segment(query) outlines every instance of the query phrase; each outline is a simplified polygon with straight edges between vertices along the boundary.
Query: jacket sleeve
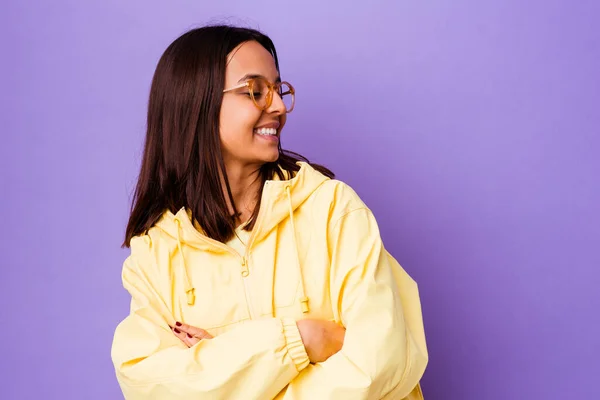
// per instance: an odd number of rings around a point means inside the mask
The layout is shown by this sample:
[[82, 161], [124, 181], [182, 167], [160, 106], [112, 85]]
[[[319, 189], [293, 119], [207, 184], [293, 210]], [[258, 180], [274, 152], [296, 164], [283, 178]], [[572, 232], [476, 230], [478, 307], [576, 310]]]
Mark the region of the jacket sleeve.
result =
[[390, 398], [401, 399], [419, 391], [418, 385], [428, 361], [419, 297], [416, 284], [384, 248], [374, 216], [365, 206], [345, 214], [337, 221], [329, 234], [331, 262], [330, 291], [335, 318], [347, 328], [343, 349], [323, 363], [311, 365], [300, 373], [279, 397], [287, 400], [332, 399], [358, 400]]
[[123, 284], [132, 297], [130, 314], [115, 329], [111, 354], [120, 388], [127, 400], [157, 399], [166, 400], [172, 399], [183, 400], [240, 398], [249, 399], [259, 399], [272, 398], [308, 365], [309, 360], [294, 320], [270, 318], [250, 321], [212, 339], [204, 339], [189, 349], [169, 330], [175, 321], [160, 296], [150, 268], [141, 265], [147, 262], [135, 256], [132, 244], [132, 255], [125, 261], [123, 269]]

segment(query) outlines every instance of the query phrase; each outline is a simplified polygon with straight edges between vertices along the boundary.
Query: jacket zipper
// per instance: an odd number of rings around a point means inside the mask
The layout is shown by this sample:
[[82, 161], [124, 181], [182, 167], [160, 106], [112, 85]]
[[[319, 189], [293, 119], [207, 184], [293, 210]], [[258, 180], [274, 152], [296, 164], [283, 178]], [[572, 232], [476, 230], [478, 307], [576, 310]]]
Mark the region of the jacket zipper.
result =
[[[255, 312], [252, 299], [250, 288], [250, 284], [248, 281], [250, 272], [248, 264], [248, 256], [250, 252], [250, 249], [254, 241], [256, 234], [260, 227], [262, 223], [262, 219], [264, 219], [260, 217], [264, 214], [263, 208], [266, 207], [265, 201], [262, 201], [257, 220], [253, 231], [250, 236], [245, 252], [244, 256], [242, 256], [242, 272], [241, 272], [244, 288], [248, 311], [251, 319], [255, 319], [257, 315]], [[265, 191], [263, 191], [263, 196], [265, 196]]]
[[[241, 265], [242, 269], [241, 273], [248, 313], [251, 319], [255, 319], [256, 316], [251, 299], [248, 278], [250, 272], [248, 265], [248, 255], [255, 238], [256, 233], [262, 222], [261, 216], [264, 214], [263, 208], [267, 206], [265, 201], [261, 201], [261, 206], [259, 212], [259, 216], [256, 222], [255, 227], [250, 237], [244, 256], [241, 255], [229, 247], [219, 242], [215, 243], [209, 239], [201, 236], [201, 239], [216, 246], [226, 250], [228, 252], [241, 259]], [[265, 191], [263, 191], [263, 196], [265, 196]], [[267, 181], [266, 185], [268, 185]]]
[[241, 273], [242, 281], [244, 288], [244, 293], [247, 305], [247, 312], [251, 319], [255, 319], [257, 314], [255, 313], [250, 293], [250, 285], [248, 281], [248, 277], [250, 273], [248, 263], [249, 245], [250, 247], [251, 242], [249, 242], [246, 252], [244, 256], [242, 256], [228, 246], [220, 244], [217, 246], [224, 249], [231, 254], [240, 259], [241, 263]]
[[256, 319], [256, 314], [254, 308], [252, 299], [250, 295], [251, 291], [249, 287], [250, 285], [248, 281], [249, 272], [248, 261], [245, 255], [242, 259], [242, 281], [244, 286], [245, 296], [247, 304], [249, 314], [251, 319]]
[[[249, 285], [248, 280], [249, 273], [249, 269], [246, 255], [242, 256], [237, 252], [230, 248], [229, 246], [223, 245], [219, 243], [217, 246], [225, 250], [229, 253], [240, 259], [241, 263], [241, 271], [242, 281], [244, 288], [244, 293], [246, 301], [248, 315], [249, 315], [251, 319], [255, 319], [256, 315], [254, 311], [253, 304], [251, 300]], [[245, 253], [248, 254], [248, 249]]]

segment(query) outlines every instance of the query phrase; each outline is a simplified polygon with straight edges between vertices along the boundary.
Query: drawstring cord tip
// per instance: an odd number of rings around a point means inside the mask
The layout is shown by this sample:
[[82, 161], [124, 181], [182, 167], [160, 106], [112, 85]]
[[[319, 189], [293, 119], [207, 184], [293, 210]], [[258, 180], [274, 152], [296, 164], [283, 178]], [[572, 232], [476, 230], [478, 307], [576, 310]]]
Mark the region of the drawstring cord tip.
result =
[[188, 305], [194, 305], [195, 301], [194, 287], [191, 289], [190, 289], [186, 292], [187, 296], [187, 301]]
[[302, 313], [308, 313], [309, 311], [309, 306], [308, 304], [309, 300], [307, 297], [303, 297], [300, 301], [301, 305]]

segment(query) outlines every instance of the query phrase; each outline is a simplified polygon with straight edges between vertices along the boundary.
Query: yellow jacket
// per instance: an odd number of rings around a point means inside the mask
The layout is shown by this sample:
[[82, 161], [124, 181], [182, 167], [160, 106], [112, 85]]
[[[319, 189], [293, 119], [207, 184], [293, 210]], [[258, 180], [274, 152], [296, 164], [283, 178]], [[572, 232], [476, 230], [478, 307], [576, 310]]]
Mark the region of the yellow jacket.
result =
[[[112, 349], [112, 358], [121, 388], [127, 400], [270, 399], [299, 400], [342, 399], [421, 399], [420, 381], [428, 361], [419, 295], [417, 285], [385, 249], [373, 214], [349, 186], [339, 181], [329, 179], [302, 162], [300, 171], [290, 180], [269, 180], [265, 185], [258, 218], [243, 254], [224, 244], [208, 238], [193, 227], [187, 211], [182, 209], [175, 215], [167, 211], [158, 223], [145, 234], [131, 239], [131, 254], [124, 263], [122, 275], [124, 286], [132, 296], [130, 314], [116, 327]], [[310, 364], [295, 322], [303, 317], [335, 320], [347, 329], [343, 349], [323, 363]], [[188, 348], [169, 329], [178, 321], [202, 328], [215, 336]]]

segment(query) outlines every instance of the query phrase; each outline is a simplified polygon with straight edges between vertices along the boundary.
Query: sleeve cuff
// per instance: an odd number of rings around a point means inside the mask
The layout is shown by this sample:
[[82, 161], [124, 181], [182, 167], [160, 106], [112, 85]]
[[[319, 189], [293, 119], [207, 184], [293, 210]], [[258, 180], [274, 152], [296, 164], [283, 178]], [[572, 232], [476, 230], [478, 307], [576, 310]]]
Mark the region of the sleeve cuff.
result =
[[288, 352], [298, 371], [301, 371], [309, 365], [310, 361], [302, 340], [300, 333], [295, 320], [291, 318], [283, 318], [282, 321], [283, 331], [286, 341]]

